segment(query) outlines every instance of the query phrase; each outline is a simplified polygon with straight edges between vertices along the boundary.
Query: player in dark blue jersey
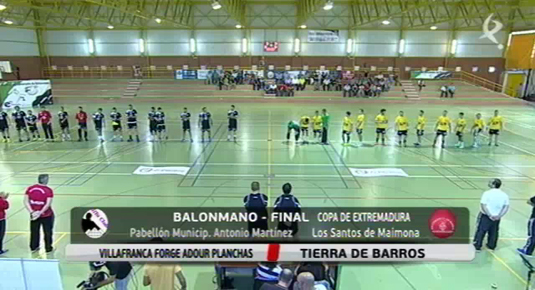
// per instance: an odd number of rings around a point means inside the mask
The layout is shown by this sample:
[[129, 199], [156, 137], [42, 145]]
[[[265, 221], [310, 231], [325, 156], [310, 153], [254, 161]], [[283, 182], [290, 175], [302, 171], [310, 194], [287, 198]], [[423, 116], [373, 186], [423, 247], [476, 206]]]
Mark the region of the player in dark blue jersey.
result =
[[182, 112], [180, 116], [182, 123], [183, 135], [182, 142], [186, 141], [185, 140], [186, 130], [189, 134], [190, 142], [194, 142], [193, 141], [191, 130], [191, 126], [190, 122], [191, 114], [189, 113], [187, 108], [185, 107], [183, 112]]
[[154, 141], [156, 137], [157, 133], [157, 127], [155, 119], [154, 121], [154, 116], [156, 113], [155, 107], [151, 107], [151, 109], [148, 114], [149, 126], [149, 130], [151, 137], [150, 141]]
[[0, 104], [0, 131], [2, 134], [3, 138], [3, 142], [6, 143], [10, 142], [9, 127], [9, 118], [7, 113], [2, 110], [2, 106]]
[[201, 129], [202, 133], [201, 134], [202, 142], [204, 142], [204, 133], [207, 132], [208, 134], [208, 141], [211, 141], [211, 126], [213, 125], [213, 121], [211, 117], [211, 114], [208, 112], [206, 107], [202, 107], [202, 111], [199, 115], [199, 120], [198, 124]]
[[69, 117], [68, 113], [65, 111], [64, 106], [60, 107], [60, 111], [58, 113], [58, 119], [60, 127], [60, 129], [62, 133], [62, 141], [71, 140], [69, 124], [68, 116]]
[[95, 130], [96, 130], [98, 135], [98, 139], [102, 142], [104, 142], [103, 131], [105, 116], [102, 111], [102, 108], [99, 108], [93, 115], [93, 121], [95, 126]]
[[156, 123], [156, 125], [158, 140], [160, 141], [163, 139], [167, 140], [168, 139], [165, 122], [165, 114], [162, 109], [161, 107], [158, 107], [156, 112], [154, 116], [154, 119]]
[[28, 128], [30, 133], [31, 133], [33, 140], [40, 140], [41, 138], [38, 130], [37, 123], [38, 118], [37, 116], [33, 114], [32, 110], [28, 110], [27, 112], [27, 116], [25, 117]]
[[236, 134], [238, 126], [238, 120], [237, 122], [238, 116], [239, 114], [234, 105], [231, 105], [231, 107], [227, 114], [229, 123], [228, 124], [228, 134], [227, 141], [230, 141], [232, 134], [234, 142], [236, 142], [237, 136]]
[[122, 130], [121, 119], [122, 117], [121, 112], [120, 114], [114, 106], [110, 114], [110, 118], [112, 123], [113, 134], [112, 143], [117, 138], [119, 138], [122, 143], [123, 139]]
[[22, 140], [22, 136], [21, 131], [24, 131], [27, 138], [27, 141], [30, 141], [30, 137], [29, 133], [27, 129], [25, 117], [26, 117], [26, 113], [24, 111], [20, 110], [20, 106], [15, 106], [15, 112], [12, 113], [13, 121], [14, 119], [16, 129], [18, 134], [19, 142], [23, 142]]
[[129, 137], [128, 142], [133, 142], [133, 140], [132, 135], [135, 134], [136, 136], [136, 141], [140, 143], [137, 120], [137, 112], [130, 103], [128, 110], [125, 112], [127, 120], [127, 126]]

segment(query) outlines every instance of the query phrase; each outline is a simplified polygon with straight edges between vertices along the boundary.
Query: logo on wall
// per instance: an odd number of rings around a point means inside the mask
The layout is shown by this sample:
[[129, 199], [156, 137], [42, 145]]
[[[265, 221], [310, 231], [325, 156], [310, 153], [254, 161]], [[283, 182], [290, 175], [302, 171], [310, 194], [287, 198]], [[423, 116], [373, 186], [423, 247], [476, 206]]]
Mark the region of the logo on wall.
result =
[[456, 218], [454, 214], [450, 211], [446, 209], [438, 209], [433, 213], [429, 219], [429, 226], [430, 230], [435, 237], [442, 239], [448, 238], [454, 234], [456, 229]]
[[[498, 45], [498, 49], [502, 50], [503, 48], [504, 50], [504, 45], [498, 42], [494, 35], [498, 32], [503, 28], [503, 24], [501, 22], [494, 20], [492, 20], [493, 14], [490, 14], [484, 22], [483, 25], [483, 35], [482, 35], [478, 38], [481, 39], [487, 38], [494, 43]], [[492, 21], [495, 25], [493, 29], [489, 31], [490, 21]]]
[[84, 215], [82, 219], [81, 224], [82, 229], [87, 236], [94, 239], [97, 239], [103, 236], [107, 232], [108, 226], [108, 219], [106, 215], [102, 210], [98, 209], [92, 209], [87, 211]]
[[278, 52], [279, 48], [279, 42], [275, 42], [269, 41], [271, 42], [264, 42], [264, 51], [267, 52]]

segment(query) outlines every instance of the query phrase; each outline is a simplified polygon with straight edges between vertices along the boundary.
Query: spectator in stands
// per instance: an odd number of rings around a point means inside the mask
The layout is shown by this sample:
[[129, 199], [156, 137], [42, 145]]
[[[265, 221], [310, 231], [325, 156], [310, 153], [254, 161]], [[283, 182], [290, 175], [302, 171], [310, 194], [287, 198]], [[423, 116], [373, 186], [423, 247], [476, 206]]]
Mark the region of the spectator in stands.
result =
[[293, 97], [295, 94], [294, 87], [291, 86], [287, 88], [287, 96], [289, 96]]
[[399, 76], [396, 74], [394, 74], [393, 76], [393, 80], [396, 87], [397, 86], [401, 85], [400, 81], [399, 80]]
[[279, 280], [277, 284], [273, 284], [265, 283], [260, 288], [260, 290], [288, 290], [292, 282], [294, 276], [291, 270], [287, 269], [283, 269], [281, 273], [280, 272]]
[[448, 96], [448, 86], [446, 85], [442, 85], [440, 89], [441, 93], [440, 94], [440, 98], [447, 98]]
[[[291, 183], [285, 183], [282, 188], [283, 194], [276, 199], [274, 206], [274, 212], [286, 212], [301, 213], [301, 205], [299, 201], [295, 196], [291, 194], [292, 188]], [[287, 222], [289, 223], [282, 222], [278, 222], [277, 229], [282, 231], [287, 230], [292, 230], [292, 237], [296, 235], [298, 231], [298, 222]]]
[[315, 284], [313, 275], [311, 273], [305, 272], [306, 273], [302, 273], [297, 276], [297, 280], [295, 284], [293, 289], [296, 290], [328, 290], [330, 289], [324, 286], [326, 285], [320, 284]]
[[351, 89], [352, 89], [350, 85], [348, 83], [344, 85], [343, 90], [343, 97], [351, 97], [352, 95]]
[[93, 289], [97, 289], [113, 283], [116, 290], [128, 290], [128, 285], [133, 273], [132, 272], [133, 269], [130, 262], [113, 262], [109, 261], [107, 262], [90, 262], [90, 267], [92, 271], [97, 271], [104, 267], [108, 269], [109, 273], [109, 277], [103, 281], [97, 284]]
[[382, 87], [380, 85], [376, 85], [374, 95], [376, 97], [380, 97], [382, 92]]
[[148, 263], [144, 265], [143, 273], [143, 286], [150, 286], [150, 290], [171, 290], [176, 289], [176, 282], [177, 280], [181, 287], [179, 289], [187, 290], [187, 283], [181, 267], [180, 265], [172, 263]]
[[213, 71], [211, 70], [210, 69], [207, 73], [206, 77], [205, 82], [206, 85], [210, 85], [211, 84]]
[[327, 77], [323, 79], [323, 91], [330, 91], [330, 88], [331, 80]]
[[450, 98], [453, 98], [455, 93], [456, 88], [453, 83], [449, 83], [451, 84], [448, 87], [448, 92], [450, 96]]
[[421, 92], [423, 88], [423, 87], [427, 86], [425, 85], [425, 81], [423, 80], [418, 80], [417, 84], [419, 88], [420, 93]]
[[279, 277], [283, 269], [277, 263], [269, 262], [262, 262], [257, 265], [255, 270], [255, 274], [254, 281], [253, 290], [258, 290], [265, 284], [275, 284], [279, 281]]
[[304, 77], [300, 77], [299, 79], [299, 83], [301, 91], [304, 91], [306, 88], [306, 81]]
[[299, 265], [295, 270], [295, 275], [297, 276], [302, 273], [311, 273], [313, 276], [316, 284], [323, 284], [327, 288], [331, 288], [334, 284], [329, 274], [329, 270], [327, 265], [323, 263], [319, 262], [304, 262], [299, 264]]

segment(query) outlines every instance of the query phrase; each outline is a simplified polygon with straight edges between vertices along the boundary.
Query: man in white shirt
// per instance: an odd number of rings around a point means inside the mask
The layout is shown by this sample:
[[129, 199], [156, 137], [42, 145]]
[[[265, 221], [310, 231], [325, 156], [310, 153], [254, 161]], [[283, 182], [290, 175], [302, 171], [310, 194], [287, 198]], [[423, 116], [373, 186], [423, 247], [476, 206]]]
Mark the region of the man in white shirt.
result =
[[447, 98], [448, 94], [448, 87], [446, 85], [442, 85], [440, 90], [441, 90], [440, 98]]
[[488, 237], [486, 246], [490, 250], [494, 250], [496, 247], [498, 239], [499, 225], [501, 219], [507, 212], [509, 208], [509, 198], [507, 194], [500, 189], [502, 183], [500, 179], [491, 179], [488, 184], [490, 189], [483, 193], [480, 204], [480, 209], [481, 211], [478, 216], [477, 227], [473, 243], [476, 251], [480, 251], [481, 249], [484, 237], [488, 232]]

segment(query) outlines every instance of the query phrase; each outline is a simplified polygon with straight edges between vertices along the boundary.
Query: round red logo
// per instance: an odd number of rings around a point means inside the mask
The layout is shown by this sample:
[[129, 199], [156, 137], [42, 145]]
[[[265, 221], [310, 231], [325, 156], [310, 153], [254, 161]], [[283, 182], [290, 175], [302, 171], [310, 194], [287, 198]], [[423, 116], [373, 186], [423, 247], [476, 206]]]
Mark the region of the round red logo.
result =
[[455, 233], [456, 227], [456, 216], [450, 211], [446, 209], [436, 209], [433, 213], [429, 219], [429, 226], [430, 230], [435, 237], [443, 239], [451, 236]]

